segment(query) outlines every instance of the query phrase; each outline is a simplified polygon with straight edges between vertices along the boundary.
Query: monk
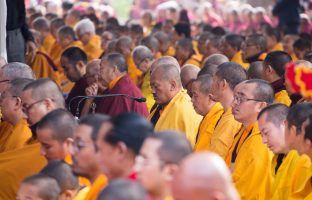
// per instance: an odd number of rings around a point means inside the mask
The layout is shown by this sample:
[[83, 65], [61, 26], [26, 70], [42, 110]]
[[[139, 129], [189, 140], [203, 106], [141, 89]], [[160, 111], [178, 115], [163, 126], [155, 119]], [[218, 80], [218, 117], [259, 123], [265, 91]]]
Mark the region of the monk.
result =
[[113, 40], [115, 40], [117, 36], [116, 35], [113, 31], [112, 31], [106, 30], [108, 31], [104, 31], [101, 36], [101, 44], [102, 54], [103, 56], [106, 51], [108, 47], [108, 43]]
[[185, 133], [187, 138], [193, 146], [195, 142], [197, 131], [200, 121], [202, 117], [196, 113], [192, 105], [190, 97], [182, 87], [181, 78], [180, 79], [179, 65], [172, 62], [162, 63], [162, 61], [167, 59], [160, 59], [155, 61], [152, 65], [151, 80], [151, 85], [153, 94], [157, 107], [150, 113], [149, 119], [154, 125], [156, 131], [167, 130], [169, 129]]
[[263, 30], [263, 34], [265, 38], [267, 47], [269, 53], [275, 51], [284, 51], [283, 46], [281, 42], [281, 38], [280, 31], [275, 28], [273, 28], [269, 25], [265, 26], [264, 26]]
[[138, 46], [133, 50], [132, 54], [133, 60], [137, 68], [142, 71], [143, 74], [138, 83], [143, 95], [146, 99], [146, 103], [149, 111], [150, 111], [155, 102], [153, 97], [151, 88], [150, 83], [150, 79], [151, 71], [150, 71], [152, 63], [154, 62], [154, 58], [153, 53], [150, 49], [144, 46]]
[[71, 199], [76, 200], [75, 197], [76, 195], [79, 191], [79, 184], [78, 177], [74, 174], [70, 165], [61, 160], [52, 160], [54, 161], [49, 161], [49, 162], [40, 172], [40, 174], [46, 175], [55, 179], [57, 182], [61, 190], [60, 195], [60, 199]]
[[[102, 58], [100, 66], [99, 82], [103, 87], [108, 88], [101, 94], [105, 95], [120, 94], [125, 94], [133, 97], [140, 98], [142, 97], [142, 94], [138, 88], [134, 84], [127, 73], [127, 66], [126, 61], [122, 55], [118, 53], [113, 53], [107, 55]], [[106, 114], [112, 116], [116, 115], [123, 112], [135, 112], [140, 114], [143, 116], [148, 116], [148, 111], [145, 102], [139, 102], [135, 100], [128, 97], [121, 96], [117, 97], [111, 97], [101, 98], [95, 101], [97, 106], [94, 112]]]
[[171, 43], [167, 42], [170, 40], [169, 35], [161, 31], [159, 31], [155, 33], [154, 36], [158, 41], [159, 43], [159, 50], [162, 56], [174, 56], [175, 54], [175, 48], [169, 44]]
[[190, 97], [192, 97], [192, 84], [193, 82], [196, 78], [200, 70], [196, 65], [190, 64], [186, 64], [181, 68], [181, 72], [180, 73], [182, 85], [183, 87], [187, 92]]
[[263, 61], [256, 61], [251, 63], [250, 63], [249, 67], [247, 71], [247, 75], [248, 79], [262, 79], [263, 69]]
[[110, 181], [120, 178], [124, 178], [132, 180], [137, 180], [137, 174], [134, 169], [135, 161], [136, 156], [139, 154], [142, 145], [145, 139], [153, 133], [153, 128], [152, 124], [148, 122], [145, 118], [135, 113], [124, 113], [119, 115], [112, 118], [109, 122], [105, 122], [102, 124], [97, 138], [98, 156], [102, 172], [107, 176]]
[[217, 54], [221, 54], [220, 48], [221, 42], [221, 37], [219, 36], [214, 35], [212, 36], [208, 39], [206, 40], [205, 44], [206, 48], [205, 53], [203, 56], [205, 58], [209, 57], [210, 55]]
[[81, 20], [82, 16], [81, 12], [79, 10], [73, 9], [69, 11], [66, 16], [65, 21], [66, 25], [72, 27], [72, 28]]
[[204, 61], [204, 65], [210, 63], [208, 64], [220, 65], [226, 62], [229, 62], [229, 60], [225, 55], [217, 53], [216, 53], [209, 55]]
[[262, 61], [265, 59], [266, 55], [267, 48], [266, 43], [265, 37], [259, 34], [254, 34], [249, 36], [248, 36], [245, 41], [242, 45], [242, 57], [244, 62], [247, 63], [251, 63], [257, 61]]
[[1, 95], [0, 103], [2, 115], [3, 120], [4, 120], [12, 126], [12, 129], [9, 129], [9, 131], [6, 131], [6, 134], [1, 134], [0, 139], [1, 143], [0, 148], [0, 153], [13, 150], [18, 149], [26, 145], [26, 142], [32, 137], [31, 131], [28, 126], [27, 121], [23, 117], [24, 115], [22, 109], [22, 102], [20, 96], [24, 87], [29, 83], [33, 81], [32, 79], [27, 79], [19, 78], [13, 80], [9, 82], [9, 86]]
[[32, 28], [39, 32], [40, 32], [41, 35], [43, 39], [42, 45], [45, 50], [49, 53], [51, 52], [53, 44], [55, 43], [55, 39], [52, 35], [50, 30], [49, 23], [47, 19], [43, 17], [40, 17], [35, 20], [34, 20], [32, 24]]
[[151, 50], [154, 57], [156, 59], [160, 58], [162, 56], [160, 52], [159, 51], [159, 43], [157, 39], [153, 36], [147, 36], [149, 37], [144, 37], [141, 41], [141, 45], [145, 46]]
[[[106, 185], [108, 181], [106, 176], [103, 175], [101, 171], [100, 165], [97, 158], [96, 139], [99, 133], [101, 126], [104, 122], [108, 121], [109, 117], [102, 115], [97, 114], [93, 115], [89, 115], [84, 117], [79, 120], [79, 124], [76, 128], [74, 132], [74, 139], [73, 164], [72, 169], [75, 174], [86, 178], [90, 181], [91, 185], [90, 189], [86, 195], [85, 200], [91, 200], [96, 199], [99, 193]], [[88, 162], [85, 161], [88, 160]]]
[[274, 91], [268, 82], [260, 79], [253, 79], [242, 82], [235, 86], [234, 91], [234, 98], [232, 107], [234, 118], [243, 125], [238, 132], [232, 145], [231, 144], [230, 152], [226, 159], [231, 164], [230, 168], [232, 172], [233, 181], [242, 199], [270, 199], [270, 193], [272, 181], [271, 176], [272, 175], [271, 168], [271, 155], [266, 145], [262, 143], [261, 133], [258, 126], [257, 117], [260, 111], [265, 107], [273, 103], [274, 99]]
[[57, 109], [52, 111], [46, 115], [38, 122], [37, 127], [36, 134], [37, 132], [37, 138], [41, 145], [41, 154], [46, 157], [47, 161], [54, 160], [62, 160], [66, 159], [67, 163], [71, 163], [70, 158], [70, 152], [72, 152], [73, 146], [73, 132], [77, 125], [76, 121], [72, 115], [68, 112], [62, 109]]
[[263, 71], [262, 75], [263, 79], [264, 79], [270, 82], [274, 90], [275, 94], [275, 102], [278, 103], [282, 103], [288, 106], [292, 105], [291, 104], [291, 101], [286, 91], [286, 90], [283, 77], [285, 73], [285, 65], [290, 62], [291, 62], [291, 57], [286, 53], [282, 51], [275, 51], [270, 53], [269, 53], [263, 63]]
[[207, 56], [207, 51], [206, 44], [207, 40], [208, 40], [213, 37], [213, 34], [209, 33], [211, 32], [205, 31], [199, 34], [197, 42], [198, 44], [197, 46], [199, 54], [203, 55], [203, 58], [201, 64], [200, 68], [201, 67], [202, 67], [204, 59], [207, 58], [204, 56]]
[[180, 167], [174, 177], [172, 183], [172, 187], [173, 195], [174, 199], [185, 200], [193, 199], [200, 200], [220, 200], [224, 199], [233, 200], [240, 200], [239, 196], [232, 182], [230, 172], [224, 162], [220, 157], [215, 154], [211, 153], [194, 153], [187, 157], [180, 165]]
[[142, 73], [139, 69], [137, 69], [132, 58], [131, 53], [134, 45], [133, 42], [130, 37], [123, 36], [118, 39], [115, 46], [117, 52], [123, 55], [126, 60], [128, 67], [128, 73], [130, 77], [134, 82], [136, 84], [138, 84], [138, 80]]
[[132, 40], [135, 46], [137, 46], [141, 43], [141, 39], [142, 40], [144, 36], [143, 27], [139, 24], [133, 24], [131, 25], [130, 25], [129, 29], [129, 33]]
[[304, 59], [304, 56], [308, 53], [312, 51], [311, 43], [312, 45], [311, 41], [303, 38], [300, 38], [296, 40], [293, 45], [294, 50], [296, 57], [300, 60]]
[[63, 26], [65, 26], [65, 23], [63, 19], [61, 18], [56, 18], [50, 22], [50, 30], [51, 34], [53, 37], [55, 41], [52, 46], [50, 51], [48, 52], [54, 63], [58, 66], [59, 66], [60, 60], [59, 61], [62, 52], [62, 48], [57, 40], [57, 33], [59, 29]]
[[80, 41], [82, 42], [83, 46], [84, 49], [88, 56], [88, 60], [90, 60], [90, 61], [94, 59], [100, 58], [101, 52], [102, 54], [101, 45], [101, 40], [99, 36], [95, 34], [95, 28], [94, 24], [91, 20], [87, 19], [84, 19], [80, 21], [75, 25], [75, 31]]
[[283, 48], [285, 52], [289, 54], [292, 58], [293, 61], [297, 61], [298, 59], [294, 51], [293, 45], [298, 38], [299, 40], [299, 36], [295, 34], [287, 34], [283, 37], [282, 42]]
[[73, 101], [71, 100], [77, 96], [84, 96], [86, 95], [85, 90], [86, 89], [88, 84], [87, 83], [86, 79], [84, 76], [86, 73], [87, 55], [84, 51], [77, 47], [70, 47], [63, 52], [61, 58], [61, 64], [63, 68], [64, 73], [67, 79], [74, 83], [75, 83], [68, 95], [65, 102], [69, 110], [73, 115], [78, 117], [80, 116], [79, 114], [83, 107], [83, 102], [78, 106], [79, 101], [80, 103], [81, 97], [79, 100], [79, 98]]
[[220, 102], [224, 110], [223, 114], [221, 116], [215, 126], [208, 149], [220, 155], [224, 160], [228, 156], [235, 137], [241, 127], [241, 123], [235, 120], [233, 114], [231, 105], [234, 99], [234, 90], [235, 86], [246, 79], [246, 74], [243, 68], [238, 64], [231, 62], [227, 62], [218, 66], [217, 71], [213, 77], [212, 88], [212, 97], [215, 101]]
[[100, 194], [97, 200], [117, 200], [115, 199], [122, 200], [148, 200], [148, 197], [145, 190], [144, 189], [141, 185], [133, 181], [121, 179], [117, 180], [115, 180], [111, 182], [110, 183]]
[[203, 116], [203, 120], [201, 121], [196, 138], [196, 142], [194, 148], [195, 151], [209, 150], [210, 140], [214, 130], [217, 123], [224, 111], [222, 105], [214, 100], [213, 101], [212, 94], [212, 75], [202, 75], [195, 79], [192, 85], [192, 100], [193, 106], [195, 110], [199, 115]]
[[231, 61], [241, 65], [245, 70], [247, 69], [249, 65], [248, 63], [244, 63], [242, 56], [241, 48], [242, 44], [244, 41], [241, 35], [231, 34], [223, 37], [221, 41], [220, 49], [224, 55], [226, 55], [229, 59]]
[[182, 66], [186, 64], [192, 64], [198, 67], [200, 67], [201, 60], [198, 59], [195, 52], [193, 48], [193, 44], [191, 39], [189, 39], [183, 38], [185, 39], [178, 40], [176, 46], [176, 50], [175, 57], [178, 61], [181, 67]]
[[37, 174], [32, 176], [28, 177], [22, 182], [17, 195], [16, 198], [21, 200], [26, 199], [40, 199], [59, 200], [61, 190], [58, 184], [55, 179], [45, 175], [41, 174]]
[[[192, 152], [192, 148], [185, 136], [180, 133], [174, 132], [164, 131], [148, 137], [144, 142], [136, 161], [136, 167], [138, 171], [138, 176], [139, 180], [142, 185], [151, 196], [155, 200], [169, 200], [173, 199], [171, 190], [172, 178], [178, 169], [180, 164], [182, 160]], [[153, 165], [149, 165], [145, 162], [149, 160], [154, 160]]]

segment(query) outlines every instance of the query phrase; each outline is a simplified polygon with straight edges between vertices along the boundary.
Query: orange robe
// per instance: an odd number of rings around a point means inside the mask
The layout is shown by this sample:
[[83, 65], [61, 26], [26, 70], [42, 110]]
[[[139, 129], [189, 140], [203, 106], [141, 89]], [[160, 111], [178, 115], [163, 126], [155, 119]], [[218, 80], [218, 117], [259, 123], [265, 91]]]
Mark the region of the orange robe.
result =
[[273, 48], [268, 51], [268, 52], [279, 51], [284, 51], [282, 43], [280, 43], [280, 42], [276, 44]]
[[175, 53], [176, 51], [174, 47], [170, 46], [167, 51], [162, 55], [165, 56], [170, 56], [174, 57], [175, 55]]
[[198, 67], [201, 67], [201, 63], [200, 65], [202, 58], [202, 56], [198, 54], [195, 54], [191, 56], [183, 65], [188, 64], [192, 64]]
[[142, 70], [141, 72], [136, 66], [131, 55], [127, 57], [128, 73], [128, 74], [132, 80], [133, 80], [136, 85], [138, 84], [139, 79], [142, 74]]
[[83, 46], [84, 50], [88, 57], [88, 59], [89, 61], [100, 58], [101, 54], [102, 54], [102, 50], [100, 44], [101, 44], [101, 40], [99, 36], [97, 35], [95, 35], [89, 40], [88, 44], [87, 44]]
[[51, 35], [53, 34], [48, 34], [45, 38], [42, 45], [44, 47], [49, 54], [52, 50], [52, 46], [53, 47], [55, 42], [56, 42], [55, 38]]
[[231, 62], [236, 62], [234, 63], [240, 64], [246, 71], [249, 67], [249, 64], [244, 62], [243, 60], [241, 51], [237, 52], [231, 59]]
[[100, 175], [95, 181], [90, 188], [90, 189], [85, 199], [86, 200], [96, 200], [97, 198], [97, 197], [103, 188], [107, 185], [108, 181], [107, 177], [103, 175]]

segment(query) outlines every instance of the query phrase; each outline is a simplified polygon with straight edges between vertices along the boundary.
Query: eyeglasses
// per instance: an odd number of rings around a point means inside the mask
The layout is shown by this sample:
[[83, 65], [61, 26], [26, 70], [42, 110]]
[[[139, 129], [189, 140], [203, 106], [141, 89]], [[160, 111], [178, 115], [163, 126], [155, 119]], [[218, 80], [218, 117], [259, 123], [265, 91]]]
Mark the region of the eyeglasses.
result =
[[249, 101], [264, 102], [262, 100], [254, 99], [241, 96], [236, 96], [234, 95], [233, 103], [237, 102], [235, 103], [239, 104]]
[[22, 109], [24, 113], [29, 113], [29, 110], [35, 105], [44, 101], [46, 99], [43, 99], [39, 100], [29, 105], [25, 104], [22, 105]]
[[165, 162], [161, 160], [157, 159], [153, 159], [145, 158], [145, 157], [141, 155], [137, 155], [139, 156], [136, 156], [135, 161], [136, 164], [140, 166], [144, 166], [153, 164], [157, 164], [159, 163], [162, 164], [160, 165], [165, 164]]
[[73, 147], [75, 152], [78, 152], [87, 147], [94, 146], [95, 148], [95, 145], [93, 144], [86, 144], [80, 141], [76, 141], [73, 143]]

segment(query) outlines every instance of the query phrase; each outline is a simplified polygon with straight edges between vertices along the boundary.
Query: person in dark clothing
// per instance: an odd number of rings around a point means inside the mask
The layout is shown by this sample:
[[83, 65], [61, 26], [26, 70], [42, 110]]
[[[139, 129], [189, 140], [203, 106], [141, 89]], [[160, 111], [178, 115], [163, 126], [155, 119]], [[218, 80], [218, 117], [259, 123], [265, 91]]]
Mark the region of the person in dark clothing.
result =
[[32, 41], [34, 40], [31, 33], [29, 32], [28, 27], [26, 23], [26, 17], [25, 4], [24, 0], [6, 0], [7, 8], [7, 19], [6, 28], [7, 36], [6, 40], [7, 48], [8, 62], [21, 62], [25, 63], [25, 49], [27, 54], [32, 53], [33, 57], [31, 58], [34, 59], [36, 47], [35, 43]]

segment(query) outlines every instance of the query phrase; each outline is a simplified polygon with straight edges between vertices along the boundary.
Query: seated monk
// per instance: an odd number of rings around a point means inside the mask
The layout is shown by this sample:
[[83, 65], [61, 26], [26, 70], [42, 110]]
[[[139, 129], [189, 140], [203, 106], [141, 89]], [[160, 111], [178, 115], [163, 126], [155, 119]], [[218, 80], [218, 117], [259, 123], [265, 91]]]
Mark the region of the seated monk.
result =
[[179, 65], [172, 62], [170, 63], [161, 63], [163, 59], [158, 59], [152, 64], [151, 81], [151, 85], [154, 98], [157, 105], [155, 109], [151, 111], [149, 118], [154, 125], [156, 131], [166, 130], [170, 129], [178, 131], [185, 133], [187, 138], [193, 146], [195, 144], [196, 136], [199, 125], [202, 117], [196, 113], [192, 105], [191, 100], [188, 94], [183, 90], [180, 76]]
[[192, 64], [186, 64], [181, 68], [181, 72], [180, 73], [182, 85], [185, 90], [187, 90], [188, 95], [191, 97], [192, 97], [192, 84], [193, 82], [197, 77], [200, 70], [198, 67]]
[[262, 61], [265, 59], [266, 55], [267, 48], [266, 46], [266, 42], [265, 37], [259, 34], [254, 34], [249, 36], [248, 36], [242, 46], [242, 53], [243, 61], [246, 63], [251, 63], [257, 61]]
[[84, 96], [86, 95], [85, 90], [87, 87], [87, 82], [84, 76], [86, 72], [87, 56], [85, 52], [79, 48], [77, 47], [70, 47], [63, 52], [61, 58], [61, 64], [65, 75], [68, 80], [74, 83], [73, 87], [70, 91], [67, 97], [65, 102], [66, 102], [67, 107], [70, 106], [69, 111], [75, 116], [80, 113], [76, 113], [77, 109], [81, 111], [83, 106], [83, 102], [79, 105], [79, 109], [78, 106], [79, 101], [80, 102], [81, 98], [75, 99], [77, 100], [72, 101], [72, 99], [78, 96]]
[[150, 49], [155, 59], [157, 59], [161, 57], [162, 56], [160, 52], [159, 51], [159, 44], [158, 40], [155, 37], [151, 36], [147, 36], [149, 37], [144, 37], [141, 41], [141, 45], [145, 46]]
[[[126, 62], [124, 58], [121, 54], [117, 53], [113, 53], [107, 55], [102, 58], [100, 66], [99, 83], [101, 85], [107, 89], [102, 93], [103, 95], [120, 94], [124, 94], [138, 98], [142, 97], [142, 93], [132, 81], [127, 73], [127, 66]], [[94, 112], [106, 114], [112, 116], [125, 112], [135, 112], [147, 117], [148, 113], [147, 107], [145, 102], [138, 102], [132, 99], [122, 96], [117, 97], [108, 97], [95, 100], [97, 106]]]
[[126, 62], [128, 66], [128, 73], [130, 77], [134, 82], [136, 85], [138, 82], [138, 80], [142, 73], [139, 69], [137, 69], [135, 65], [132, 57], [131, 54], [133, 47], [134, 46], [132, 41], [130, 37], [123, 36], [118, 39], [115, 46], [115, 50], [122, 55], [123, 55], [126, 60]]
[[83, 46], [84, 49], [87, 54], [88, 58], [88, 60], [98, 59], [102, 53], [101, 46], [101, 40], [99, 36], [95, 34], [95, 28], [94, 23], [90, 20], [86, 18], [80, 21], [76, 24], [74, 29], [75, 29], [76, 34], [81, 42], [82, 42]]
[[293, 34], [287, 34], [283, 37], [282, 42], [283, 48], [285, 52], [289, 54], [292, 58], [293, 61], [297, 61], [298, 59], [294, 51], [294, 47], [293, 46], [296, 40], [299, 39], [299, 35]]
[[284, 51], [283, 46], [281, 42], [281, 38], [280, 31], [276, 28], [271, 27], [270, 25], [267, 25], [263, 27], [263, 34], [265, 38], [267, 47], [269, 53], [275, 51]]
[[[96, 139], [102, 124], [110, 119], [107, 116], [98, 114], [93, 115], [89, 115], [84, 117], [79, 120], [79, 124], [76, 128], [74, 132], [74, 143], [73, 160], [73, 164], [72, 169], [75, 174], [87, 178], [91, 184], [90, 189], [86, 195], [85, 200], [92, 200], [96, 199], [99, 193], [106, 185], [108, 181], [106, 176], [102, 174], [101, 170], [100, 165], [97, 158]], [[88, 162], [85, 161], [88, 160]]]
[[35, 44], [37, 45], [37, 51], [33, 62], [30, 62], [29, 64], [33, 70], [37, 78], [49, 78], [53, 80], [58, 83], [60, 82], [59, 72], [57, 67], [47, 52], [47, 51], [42, 44], [43, 40], [42, 41], [43, 38], [40, 32], [32, 30], [32, 34], [35, 40]]
[[191, 39], [184, 38], [179, 40], [178, 39], [176, 46], [176, 50], [175, 57], [178, 61], [181, 67], [182, 66], [186, 64], [192, 64], [196, 66], [200, 67], [201, 60], [198, 59], [196, 54], [193, 48], [193, 44]]
[[27, 121], [22, 117], [24, 116], [22, 108], [22, 101], [20, 96], [24, 87], [29, 83], [33, 81], [32, 79], [19, 78], [13, 80], [9, 82], [9, 86], [5, 91], [1, 93], [0, 105], [1, 105], [2, 118], [8, 123], [14, 127], [5, 133], [7, 134], [1, 134], [0, 138], [1, 142], [0, 147], [0, 153], [13, 150], [18, 149], [26, 145], [26, 142], [30, 139], [32, 135], [31, 131], [28, 126]]
[[32, 28], [37, 31], [39, 32], [43, 39], [42, 45], [44, 49], [45, 49], [48, 54], [50, 53], [54, 44], [56, 40], [56, 38], [52, 36], [51, 32], [50, 31], [49, 23], [47, 19], [43, 17], [39, 17], [33, 21], [32, 24]]
[[53, 37], [55, 41], [52, 46], [50, 51], [48, 52], [50, 56], [56, 65], [57, 66], [61, 65], [60, 64], [60, 59], [59, 61], [62, 52], [62, 48], [57, 40], [57, 33], [59, 29], [63, 26], [65, 26], [65, 23], [63, 19], [61, 18], [55, 18], [57, 19], [53, 19], [50, 23], [50, 28], [51, 34]]
[[158, 41], [159, 43], [159, 52], [160, 52], [162, 56], [174, 56], [175, 54], [175, 48], [169, 45], [171, 44], [168, 41], [170, 40], [169, 36], [165, 33], [161, 31], [159, 31], [155, 33], [154, 36]]

